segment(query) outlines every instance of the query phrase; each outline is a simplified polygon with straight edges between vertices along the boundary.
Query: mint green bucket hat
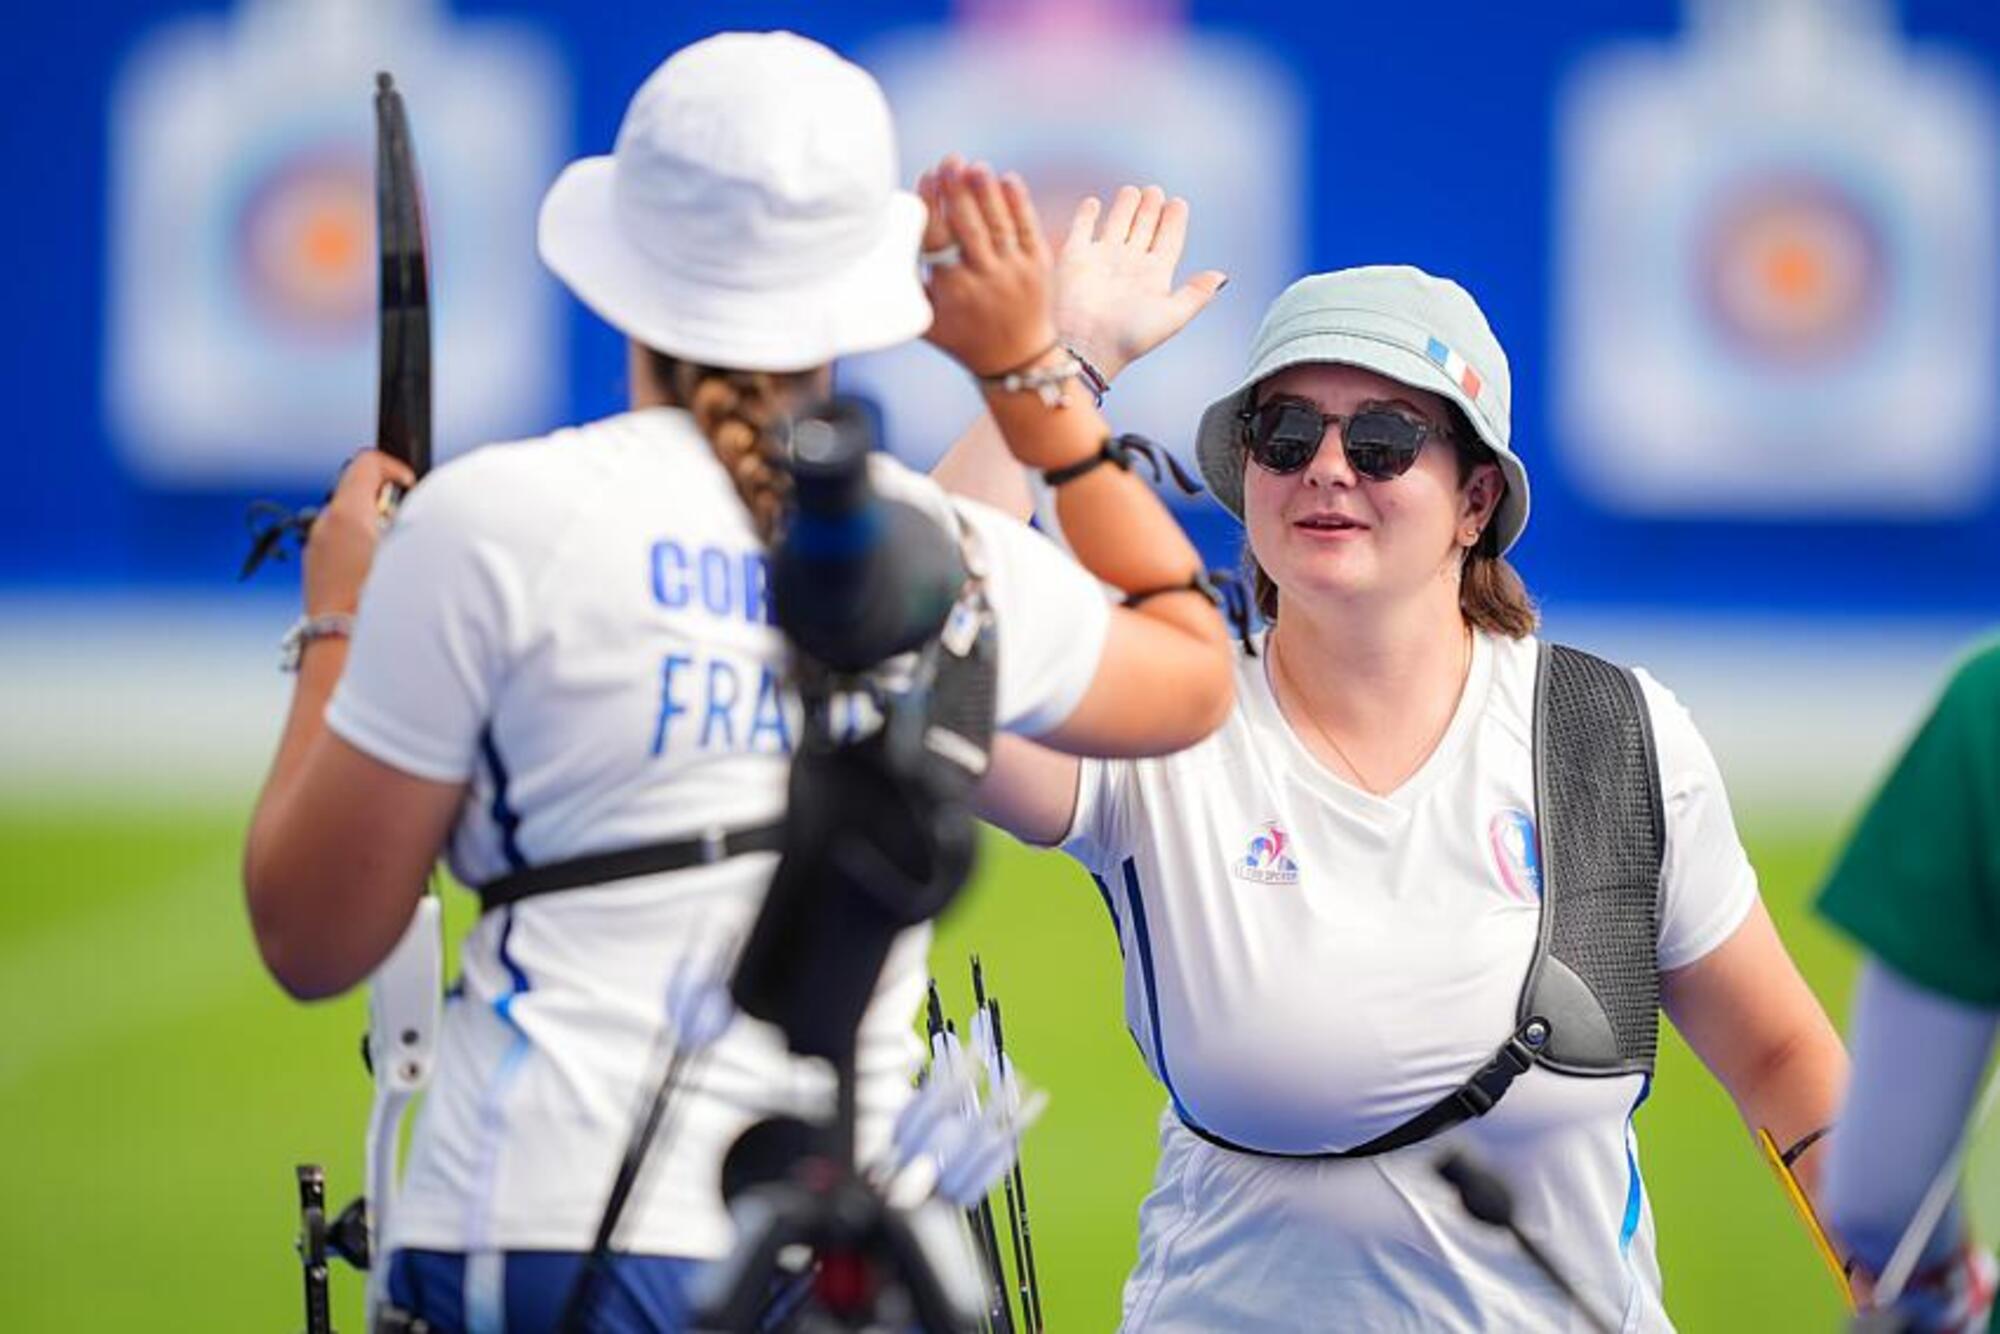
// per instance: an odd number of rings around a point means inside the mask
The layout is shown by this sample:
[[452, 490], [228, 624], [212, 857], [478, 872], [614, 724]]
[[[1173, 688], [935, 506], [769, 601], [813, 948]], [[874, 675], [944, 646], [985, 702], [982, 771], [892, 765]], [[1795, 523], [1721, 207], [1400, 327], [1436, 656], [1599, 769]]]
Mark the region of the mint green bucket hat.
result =
[[1510, 445], [1511, 382], [1506, 356], [1478, 305], [1460, 285], [1408, 266], [1367, 266], [1308, 276], [1290, 285], [1271, 306], [1253, 342], [1248, 369], [1236, 387], [1209, 406], [1201, 418], [1196, 447], [1198, 465], [1213, 496], [1241, 521], [1244, 456], [1240, 444], [1243, 416], [1259, 383], [1289, 366], [1313, 363], [1352, 364], [1453, 401], [1463, 412], [1483, 442], [1495, 452], [1508, 487], [1492, 522], [1500, 552], [1510, 549], [1525, 526], [1530, 506], [1526, 470]]

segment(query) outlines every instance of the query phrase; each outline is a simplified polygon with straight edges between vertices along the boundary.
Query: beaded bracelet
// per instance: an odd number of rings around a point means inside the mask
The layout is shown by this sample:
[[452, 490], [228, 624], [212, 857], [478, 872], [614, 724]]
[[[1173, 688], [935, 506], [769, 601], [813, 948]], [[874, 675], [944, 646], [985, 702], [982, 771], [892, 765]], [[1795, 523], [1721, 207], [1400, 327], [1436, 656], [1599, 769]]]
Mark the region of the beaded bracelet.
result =
[[1080, 361], [1066, 353], [1064, 360], [1047, 366], [1037, 366], [1040, 361], [1060, 345], [1051, 343], [1026, 361], [1009, 370], [976, 377], [983, 385], [1006, 392], [1032, 391], [1040, 397], [1045, 406], [1059, 409], [1066, 406], [1063, 390], [1065, 385], [1082, 374]]
[[354, 615], [342, 612], [330, 612], [316, 615], [302, 615], [287, 631], [280, 641], [280, 670], [287, 673], [295, 673], [299, 670], [305, 648], [318, 640], [328, 638], [351, 638], [354, 630]]
[[1065, 345], [1064, 350], [1078, 365], [1081, 379], [1093, 397], [1095, 404], [1101, 408], [1110, 387], [1110, 382], [1095, 365], [1072, 345]]

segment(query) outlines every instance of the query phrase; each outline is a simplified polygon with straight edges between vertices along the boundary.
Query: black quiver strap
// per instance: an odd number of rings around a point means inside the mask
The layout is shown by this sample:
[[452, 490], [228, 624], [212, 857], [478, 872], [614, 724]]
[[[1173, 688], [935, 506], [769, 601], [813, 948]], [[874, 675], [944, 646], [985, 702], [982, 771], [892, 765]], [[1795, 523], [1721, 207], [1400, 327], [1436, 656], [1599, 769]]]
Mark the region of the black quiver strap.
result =
[[1267, 1157], [1331, 1159], [1368, 1157], [1413, 1145], [1491, 1110], [1523, 1072], [1537, 1064], [1566, 1075], [1605, 1076], [1652, 1072], [1656, 1053], [1659, 991], [1657, 957], [1659, 894], [1665, 846], [1664, 815], [1651, 722], [1637, 679], [1630, 671], [1579, 650], [1545, 643], [1540, 649], [1534, 702], [1533, 749], [1537, 837], [1542, 896], [1539, 936], [1517, 1008], [1515, 1029], [1490, 1059], [1461, 1086], [1393, 1130], [1347, 1150], [1304, 1154], [1272, 1153], [1235, 1144], [1189, 1122], [1190, 1131], [1220, 1147]]
[[1552, 1029], [1538, 1061], [1561, 1074], [1600, 1076], [1652, 1072], [1657, 1048], [1659, 896], [1665, 847], [1664, 812], [1654, 740], [1640, 685], [1632, 672], [1573, 648], [1544, 644], [1538, 667], [1535, 709], [1535, 783], [1543, 899], [1540, 940], [1518, 1007], [1519, 1021], [1541, 1016]]

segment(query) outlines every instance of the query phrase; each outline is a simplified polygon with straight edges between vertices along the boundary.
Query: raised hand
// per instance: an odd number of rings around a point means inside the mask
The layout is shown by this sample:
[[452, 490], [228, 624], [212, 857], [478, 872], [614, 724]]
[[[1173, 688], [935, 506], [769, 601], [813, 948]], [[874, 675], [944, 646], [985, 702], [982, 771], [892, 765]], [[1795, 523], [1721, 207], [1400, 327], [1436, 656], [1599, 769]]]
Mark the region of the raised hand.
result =
[[1055, 321], [1065, 343], [1091, 363], [1108, 380], [1184, 327], [1226, 285], [1227, 276], [1216, 270], [1201, 271], [1176, 288], [1173, 277], [1185, 247], [1189, 207], [1184, 198], [1167, 198], [1158, 185], [1140, 189], [1127, 185], [1115, 194], [1107, 211], [1095, 196], [1081, 200], [1056, 260]]
[[1056, 344], [1052, 307], [1053, 263], [1025, 183], [1016, 175], [997, 176], [984, 162], [968, 166], [949, 156], [919, 181], [918, 190], [929, 211], [922, 247], [931, 260], [926, 284], [935, 317], [926, 337], [977, 376], [993, 376], [1023, 367]]

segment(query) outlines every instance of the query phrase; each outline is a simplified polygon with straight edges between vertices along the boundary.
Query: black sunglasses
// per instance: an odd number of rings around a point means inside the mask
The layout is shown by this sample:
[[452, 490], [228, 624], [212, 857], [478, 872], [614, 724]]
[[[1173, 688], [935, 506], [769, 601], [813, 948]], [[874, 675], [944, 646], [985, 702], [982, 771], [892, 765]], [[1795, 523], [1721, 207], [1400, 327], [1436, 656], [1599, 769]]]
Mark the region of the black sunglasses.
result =
[[1302, 471], [1315, 457], [1330, 425], [1339, 422], [1342, 448], [1347, 462], [1357, 475], [1375, 481], [1388, 481], [1408, 473], [1435, 428], [1427, 421], [1387, 404], [1363, 403], [1351, 415], [1325, 414], [1309, 401], [1288, 397], [1275, 397], [1241, 411], [1242, 444], [1251, 459], [1268, 472], [1283, 475]]

